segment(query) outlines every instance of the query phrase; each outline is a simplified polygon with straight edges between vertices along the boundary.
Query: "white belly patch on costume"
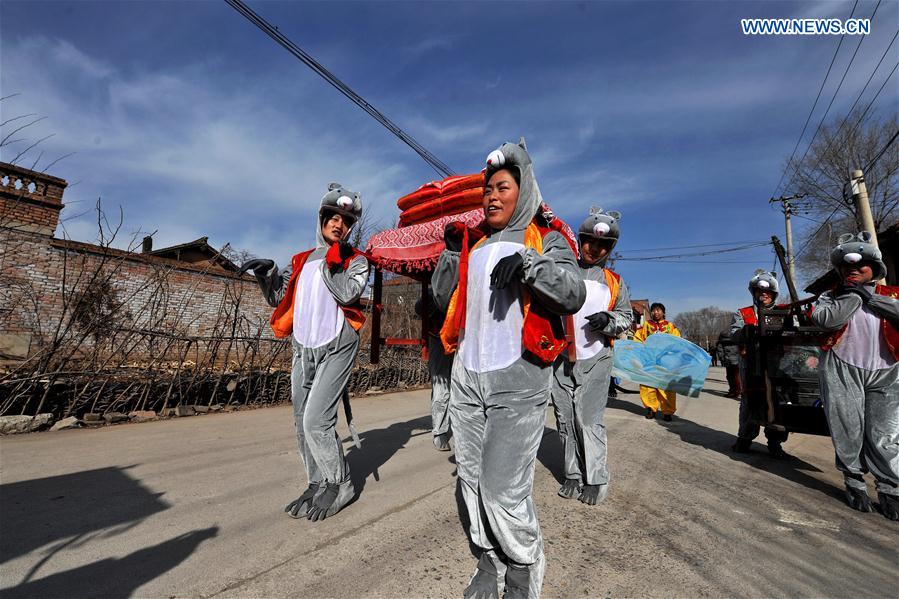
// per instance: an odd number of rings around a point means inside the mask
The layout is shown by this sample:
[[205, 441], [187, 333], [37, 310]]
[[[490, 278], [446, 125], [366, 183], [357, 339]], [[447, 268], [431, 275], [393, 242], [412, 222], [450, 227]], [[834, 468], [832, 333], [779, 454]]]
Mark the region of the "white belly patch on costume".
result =
[[307, 261], [300, 274], [294, 298], [293, 329], [294, 338], [303, 348], [313, 349], [326, 345], [338, 336], [343, 326], [345, 316], [324, 282], [321, 270], [322, 259]]
[[607, 349], [608, 342], [605, 335], [589, 330], [587, 316], [600, 312], [608, 311], [611, 298], [611, 291], [605, 282], [587, 280], [584, 281], [586, 288], [586, 299], [584, 305], [574, 316], [574, 332], [576, 348], [576, 356], [578, 360], [588, 359], [598, 355]]
[[521, 300], [521, 285], [514, 283], [501, 290], [490, 288], [490, 276], [494, 267], [500, 259], [524, 249], [523, 244], [510, 242], [496, 242], [476, 249], [469, 255], [465, 328], [462, 333], [459, 345], [459, 357], [467, 370], [477, 373], [489, 372], [508, 367], [522, 357], [523, 306]]
[[871, 371], [889, 368], [896, 363], [891, 354], [883, 338], [880, 318], [872, 312], [864, 304], [851, 316], [846, 330], [832, 350], [841, 360], [855, 367]]

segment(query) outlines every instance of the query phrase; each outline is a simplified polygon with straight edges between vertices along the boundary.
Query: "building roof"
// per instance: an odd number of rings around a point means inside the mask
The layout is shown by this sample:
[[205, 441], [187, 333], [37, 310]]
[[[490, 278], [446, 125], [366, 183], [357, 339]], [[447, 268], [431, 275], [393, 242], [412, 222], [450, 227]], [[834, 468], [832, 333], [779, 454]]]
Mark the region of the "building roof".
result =
[[205, 236], [195, 240], [181, 244], [144, 252], [149, 255], [190, 263], [208, 262], [225, 270], [235, 272], [240, 268], [225, 257], [217, 250], [208, 244], [208, 237]]

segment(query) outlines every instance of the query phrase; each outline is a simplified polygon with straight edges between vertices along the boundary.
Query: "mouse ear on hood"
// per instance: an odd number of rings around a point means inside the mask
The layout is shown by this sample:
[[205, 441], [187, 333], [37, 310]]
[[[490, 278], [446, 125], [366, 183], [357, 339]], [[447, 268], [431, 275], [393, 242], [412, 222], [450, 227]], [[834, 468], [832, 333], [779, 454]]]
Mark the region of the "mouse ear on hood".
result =
[[838, 237], [838, 244], [844, 244], [852, 241], [855, 237], [856, 236], [850, 233], [844, 233]]
[[874, 240], [872, 234], [868, 231], [863, 231], [858, 233], [857, 238], [864, 243], [870, 243]]
[[340, 183], [336, 182], [331, 182], [328, 187], [328, 191], [332, 191], [338, 189], [339, 189], [343, 186]]
[[620, 220], [621, 218], [621, 213], [617, 211], [611, 211], [607, 212], [607, 215], [616, 220]]

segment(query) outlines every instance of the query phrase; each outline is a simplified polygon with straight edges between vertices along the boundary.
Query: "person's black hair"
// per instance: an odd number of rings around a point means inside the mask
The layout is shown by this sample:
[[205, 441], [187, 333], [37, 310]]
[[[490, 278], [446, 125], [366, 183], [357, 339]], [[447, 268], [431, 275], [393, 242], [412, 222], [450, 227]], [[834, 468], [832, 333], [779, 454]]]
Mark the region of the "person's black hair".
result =
[[655, 302], [650, 305], [650, 312], [652, 312], [656, 307], [660, 308], [665, 314], [667, 312], [665, 307], [663, 303], [657, 302]]
[[341, 215], [346, 222], [348, 228], [354, 226], [356, 219], [330, 207], [323, 207], [321, 210], [319, 227], [322, 228], [326, 222], [335, 215]]
[[493, 177], [497, 173], [501, 171], [506, 171], [510, 173], [513, 177], [519, 187], [521, 183], [520, 178], [520, 173], [519, 169], [512, 166], [503, 166], [493, 171], [487, 171], [487, 179], [485, 180], [485, 184], [489, 182], [489, 179]]

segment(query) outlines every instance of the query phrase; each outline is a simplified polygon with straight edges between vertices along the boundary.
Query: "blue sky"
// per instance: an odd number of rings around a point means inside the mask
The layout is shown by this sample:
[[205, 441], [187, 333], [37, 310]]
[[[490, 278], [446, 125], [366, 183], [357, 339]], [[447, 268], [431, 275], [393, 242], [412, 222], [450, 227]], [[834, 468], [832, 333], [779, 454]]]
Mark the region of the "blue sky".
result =
[[[839, 36], [743, 36], [738, 22], [745, 17], [848, 17], [854, 2], [721, 2], [443, 3], [367, 2], [249, 2], [250, 6], [459, 172], [477, 172], [488, 152], [504, 142], [526, 136], [544, 198], [575, 227], [593, 204], [623, 212], [620, 251], [783, 237], [783, 217], [767, 203], [810, 108]], [[48, 118], [28, 131], [33, 139], [56, 133], [41, 145], [47, 160], [76, 151], [50, 170], [73, 184], [66, 193], [65, 232], [75, 240], [95, 239], [95, 220], [88, 212], [99, 196], [111, 212], [122, 205], [127, 236], [156, 230], [156, 248], [208, 235], [213, 246], [231, 245], [282, 261], [313, 242], [314, 212], [329, 180], [362, 192], [367, 210], [385, 227], [398, 217], [395, 199], [436, 176], [418, 156], [223, 2], [4, 2], [0, 6], [0, 62], [2, 95], [21, 94], [2, 103], [3, 118], [33, 112]], [[670, 263], [627, 261], [617, 265], [635, 296], [666, 302], [670, 315], [713, 304], [729, 310], [748, 303], [746, 284], [756, 266], [771, 269], [774, 255], [765, 248], [711, 259], [754, 263]], [[894, 33], [899, 2], [884, 1], [830, 114], [844, 115]], [[858, 40], [847, 36], [823, 97], [828, 100]], [[896, 94], [883, 93], [878, 104], [880, 111], [896, 111]], [[870, 16], [876, 1], [860, 0], [855, 16]]]

